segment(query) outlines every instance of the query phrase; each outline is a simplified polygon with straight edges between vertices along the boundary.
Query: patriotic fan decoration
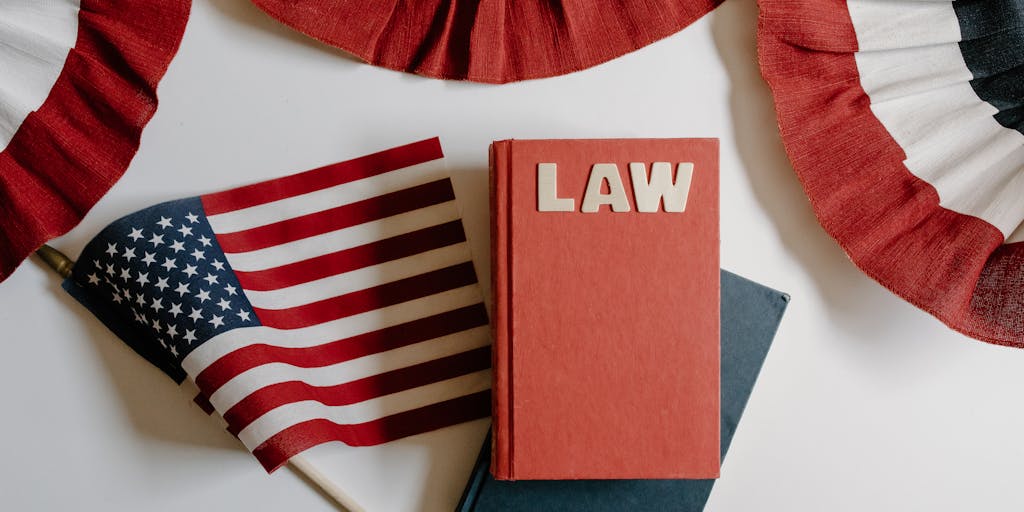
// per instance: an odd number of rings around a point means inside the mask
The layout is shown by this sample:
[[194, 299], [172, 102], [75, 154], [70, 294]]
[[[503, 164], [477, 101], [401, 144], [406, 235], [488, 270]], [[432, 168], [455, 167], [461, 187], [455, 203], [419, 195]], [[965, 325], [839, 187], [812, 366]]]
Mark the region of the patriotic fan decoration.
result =
[[900, 296], [966, 334], [993, 343], [1024, 347], [1024, 50], [1024, 4], [1019, 0], [914, 1], [910, 0], [761, 0], [759, 49], [762, 72], [774, 94], [783, 143], [820, 220], [862, 270]]
[[594, 66], [640, 48], [679, 31], [715, 8], [722, 0], [648, 0], [641, 2], [595, 2], [587, 0], [558, 1], [528, 0], [482, 2], [478, 0], [422, 0], [413, 2], [352, 0], [252, 0], [255, 4], [281, 22], [320, 41], [340, 48], [374, 65], [436, 78], [501, 83], [560, 75]]
[[4, 279], [30, 254], [47, 241], [70, 230], [123, 173], [136, 152], [142, 130], [157, 109], [156, 88], [180, 42], [189, 13], [189, 0], [3, 0], [0, 4], [0, 200], [0, 282]]
[[287, 177], [219, 193], [160, 204], [118, 220], [89, 243], [63, 286], [130, 346], [178, 382], [189, 379], [269, 472], [309, 447], [335, 440], [354, 446], [373, 445], [486, 416], [490, 413], [490, 357], [488, 319], [438, 139], [432, 139]]

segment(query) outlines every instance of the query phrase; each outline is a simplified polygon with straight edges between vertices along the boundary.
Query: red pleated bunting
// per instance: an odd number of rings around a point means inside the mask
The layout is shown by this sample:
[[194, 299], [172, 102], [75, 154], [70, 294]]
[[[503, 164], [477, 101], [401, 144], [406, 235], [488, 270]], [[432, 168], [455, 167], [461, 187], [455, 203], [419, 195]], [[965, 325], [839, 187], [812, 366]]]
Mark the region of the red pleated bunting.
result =
[[840, 0], [760, 0], [759, 53], [762, 72], [774, 95], [781, 134], [788, 154], [821, 223], [863, 271], [901, 297], [969, 336], [996, 344], [1024, 347], [1024, 174], [1024, 11], [1011, 0], [988, 2], [943, 2]]
[[6, 76], [0, 77], [0, 281], [7, 278], [24, 259], [44, 243], [71, 230], [122, 175], [137, 151], [142, 130], [157, 109], [156, 87], [178, 48], [189, 14], [190, 0], [93, 0], [41, 2], [37, 0], [9, 0], [0, 5], [0, 66]]
[[502, 1], [496, 0], [424, 0], [415, 2], [335, 0], [252, 0], [256, 5], [285, 24], [320, 41], [342, 49], [374, 65], [436, 78], [502, 83], [560, 75], [594, 66], [640, 48], [679, 31], [715, 8], [722, 0], [647, 0], [631, 2], [593, 2], [585, 0], [568, 0], [556, 2], [533, 0]]

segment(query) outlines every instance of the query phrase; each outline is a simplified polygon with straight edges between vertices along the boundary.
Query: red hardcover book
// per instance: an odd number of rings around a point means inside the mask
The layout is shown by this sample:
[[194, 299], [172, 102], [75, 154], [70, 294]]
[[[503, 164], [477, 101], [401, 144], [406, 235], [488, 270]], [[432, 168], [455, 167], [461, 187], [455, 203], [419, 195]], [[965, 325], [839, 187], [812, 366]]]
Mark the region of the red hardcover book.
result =
[[491, 471], [498, 480], [716, 478], [719, 473], [719, 324], [718, 139], [619, 139], [613, 140], [513, 140], [496, 142], [491, 146], [494, 364], [494, 445]]

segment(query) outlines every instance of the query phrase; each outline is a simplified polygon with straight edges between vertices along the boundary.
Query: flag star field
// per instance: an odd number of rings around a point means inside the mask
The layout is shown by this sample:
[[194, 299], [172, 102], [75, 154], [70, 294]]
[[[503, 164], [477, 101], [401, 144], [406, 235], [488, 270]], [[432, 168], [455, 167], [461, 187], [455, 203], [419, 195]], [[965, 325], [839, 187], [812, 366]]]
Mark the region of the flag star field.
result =
[[126, 217], [105, 229], [86, 250], [76, 266], [76, 272], [85, 272], [85, 285], [91, 294], [106, 295], [113, 307], [135, 322], [136, 342], [151, 345], [142, 349], [146, 353], [160, 354], [156, 347], [163, 351], [164, 365], [179, 369], [182, 359], [198, 345], [220, 333], [240, 327], [259, 325], [245, 296], [239, 293], [240, 288], [208, 222], [196, 212], [203, 213], [200, 198], [190, 198], [161, 204]]

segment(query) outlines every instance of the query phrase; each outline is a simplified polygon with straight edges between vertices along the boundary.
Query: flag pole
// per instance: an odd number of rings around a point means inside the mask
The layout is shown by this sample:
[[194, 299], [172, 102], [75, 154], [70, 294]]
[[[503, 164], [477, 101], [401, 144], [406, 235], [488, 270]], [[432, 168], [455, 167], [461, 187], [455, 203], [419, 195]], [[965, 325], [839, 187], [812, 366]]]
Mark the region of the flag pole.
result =
[[304, 458], [300, 455], [295, 455], [289, 461], [289, 467], [298, 473], [305, 480], [312, 485], [321, 490], [323, 494], [331, 500], [342, 510], [350, 512], [366, 512], [363, 508], [319, 471]]
[[69, 277], [75, 262], [58, 250], [48, 245], [43, 245], [35, 253], [52, 269], [64, 278]]
[[[365, 512], [365, 510], [301, 456], [293, 456], [289, 462], [289, 466], [301, 476], [309, 484], [320, 490], [323, 495], [333, 501], [341, 510], [349, 512]], [[36, 251], [36, 255], [49, 267], [63, 278], [68, 278], [71, 274], [75, 262], [58, 250], [48, 245], [44, 245]]]

